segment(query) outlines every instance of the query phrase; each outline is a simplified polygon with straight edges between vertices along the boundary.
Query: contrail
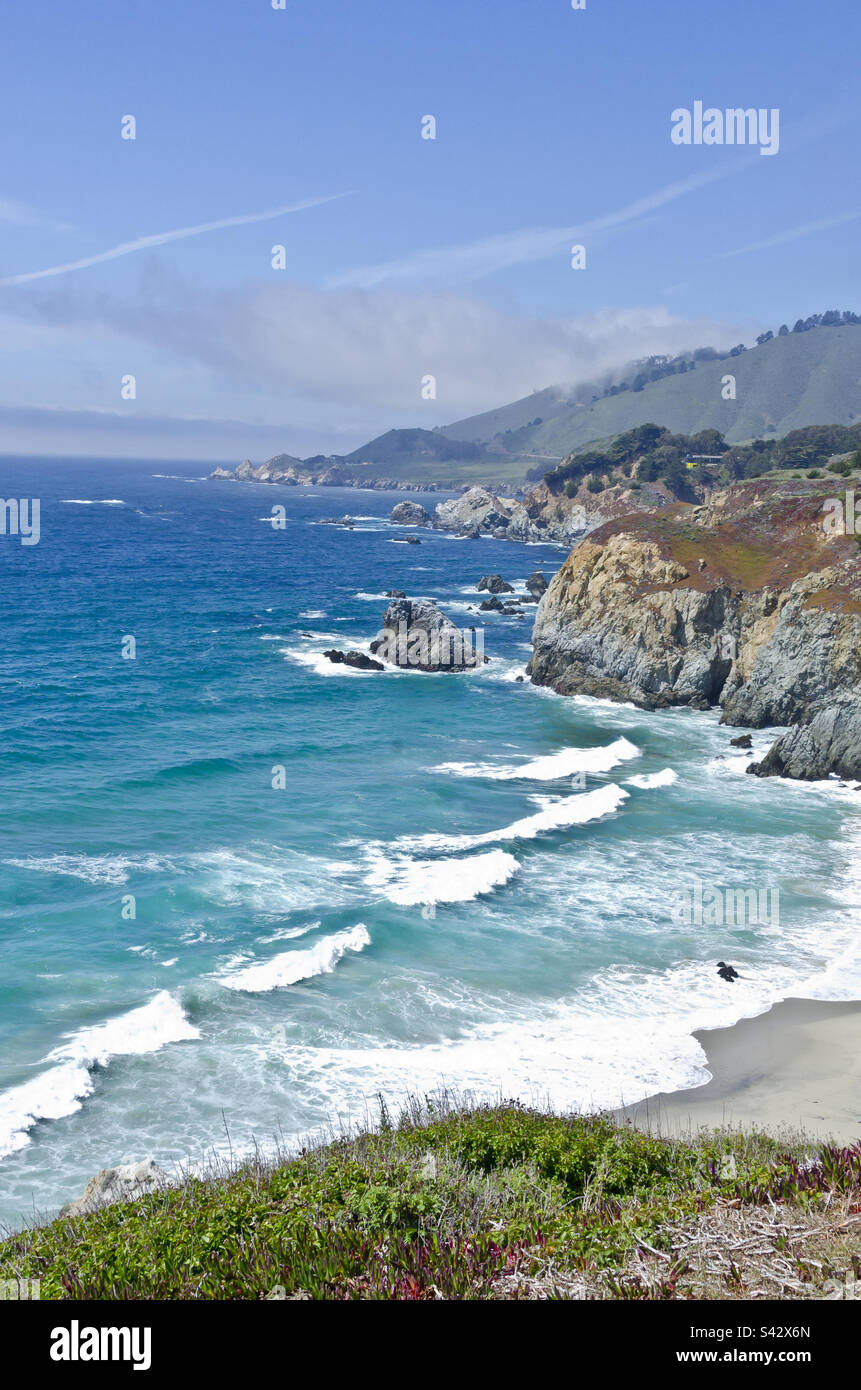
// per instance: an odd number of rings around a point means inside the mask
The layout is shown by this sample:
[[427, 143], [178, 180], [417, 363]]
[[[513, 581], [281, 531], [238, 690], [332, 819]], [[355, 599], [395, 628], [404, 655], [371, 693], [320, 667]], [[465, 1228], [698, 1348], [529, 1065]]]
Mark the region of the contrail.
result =
[[597, 234], [639, 219], [675, 200], [753, 166], [757, 159], [749, 158], [730, 165], [723, 165], [674, 182], [611, 213], [569, 227], [533, 228], [491, 236], [469, 243], [421, 251], [399, 260], [356, 268], [329, 278], [327, 288], [372, 288], [385, 282], [412, 280], [475, 280], [493, 272], [518, 264], [546, 259], [558, 254], [566, 242], [574, 238]]
[[349, 195], [345, 193], [307, 200], [264, 212], [241, 215], [143, 237], [119, 245], [97, 254], [71, 262], [53, 266], [43, 269], [0, 278], [0, 286], [11, 286], [64, 274], [123, 257], [138, 251], [218, 230], [270, 220], [280, 216], [312, 208]]
[[855, 211], [846, 214], [809, 223], [784, 231], [764, 240], [722, 253], [720, 258], [728, 258], [738, 256], [788, 243], [820, 231], [825, 231], [861, 219], [861, 211]]

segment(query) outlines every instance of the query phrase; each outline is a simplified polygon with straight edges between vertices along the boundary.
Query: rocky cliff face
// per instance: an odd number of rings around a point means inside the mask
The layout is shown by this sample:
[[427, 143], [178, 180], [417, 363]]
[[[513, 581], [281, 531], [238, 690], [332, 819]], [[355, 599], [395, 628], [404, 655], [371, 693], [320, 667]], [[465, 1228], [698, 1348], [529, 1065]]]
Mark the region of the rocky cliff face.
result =
[[578, 544], [553, 580], [537, 612], [530, 671], [533, 681], [567, 694], [580, 692], [633, 702], [648, 708], [687, 704], [700, 708], [721, 705], [725, 722], [748, 727], [776, 724], [804, 725], [774, 748], [757, 772], [813, 777], [836, 771], [845, 776], [861, 776], [861, 565], [856, 537], [829, 533], [822, 524], [824, 493], [812, 484], [750, 484], [733, 488], [700, 508], [676, 504], [660, 514], [637, 514], [603, 525]]
[[615, 485], [598, 494], [591, 493], [585, 483], [571, 496], [554, 491], [543, 482], [534, 487], [521, 501], [496, 496], [484, 487], [473, 487], [462, 496], [437, 506], [434, 526], [461, 534], [486, 533], [504, 539], [571, 544], [608, 521], [637, 511], [663, 509], [676, 500], [660, 482], [635, 487]]

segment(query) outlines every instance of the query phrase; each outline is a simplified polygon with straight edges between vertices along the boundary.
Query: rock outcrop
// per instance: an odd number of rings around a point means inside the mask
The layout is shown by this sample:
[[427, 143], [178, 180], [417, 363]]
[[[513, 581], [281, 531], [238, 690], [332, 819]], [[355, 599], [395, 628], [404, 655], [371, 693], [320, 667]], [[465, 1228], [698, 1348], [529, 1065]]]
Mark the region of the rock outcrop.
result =
[[485, 576], [480, 578], [476, 587], [479, 592], [488, 592], [492, 594], [507, 593], [514, 593], [513, 586], [506, 581], [498, 574], [493, 575]]
[[130, 1201], [168, 1186], [170, 1182], [169, 1175], [151, 1160], [102, 1170], [88, 1182], [82, 1197], [66, 1205], [59, 1214], [63, 1217], [83, 1216], [105, 1206], [122, 1201]]
[[330, 486], [376, 490], [433, 492], [450, 490], [446, 484], [429, 481], [407, 481], [403, 479], [371, 475], [365, 466], [358, 467], [336, 456], [302, 460], [286, 454], [280, 454], [257, 466], [247, 459], [232, 471], [219, 466], [208, 476], [213, 480], [233, 480], [259, 482], [292, 486]]
[[677, 500], [662, 483], [640, 484], [635, 480], [633, 484], [609, 486], [596, 496], [584, 482], [571, 497], [563, 491], [553, 489], [545, 482], [538, 483], [521, 501], [496, 496], [484, 487], [474, 486], [460, 497], [437, 506], [434, 521], [436, 527], [462, 535], [488, 534], [498, 538], [529, 542], [545, 542], [571, 544], [608, 521], [629, 514], [645, 510], [661, 510]]
[[430, 600], [399, 599], [390, 603], [383, 618], [383, 631], [371, 643], [371, 651], [389, 664], [425, 672], [460, 671], [471, 669], [484, 664], [483, 633], [474, 629], [462, 631]]
[[507, 527], [513, 502], [498, 498], [479, 485], [469, 489], [461, 496], [440, 504], [436, 508], [433, 525], [437, 528], [463, 535], [470, 535], [475, 532], [492, 532], [496, 529]]
[[384, 664], [356, 650], [344, 652], [338, 649], [331, 649], [322, 653], [334, 664], [342, 664], [357, 669], [367, 671], [384, 671]]
[[411, 501], [404, 501], [395, 505], [390, 516], [392, 522], [401, 525], [429, 526], [431, 522], [431, 515], [421, 504]]
[[861, 776], [857, 719], [847, 711], [861, 707], [861, 565], [854, 537], [828, 534], [822, 524], [823, 485], [756, 483], [731, 488], [704, 507], [676, 505], [660, 514], [638, 514], [604, 525], [578, 544], [551, 583], [537, 610], [530, 670], [533, 681], [566, 693], [587, 693], [656, 708], [687, 704], [699, 708], [721, 705], [724, 722], [745, 727], [801, 725], [779, 742], [757, 770], [795, 776]]
[[820, 780], [832, 774], [847, 779], [858, 779], [861, 775], [861, 703], [847, 701], [826, 706], [813, 715], [809, 723], [792, 728], [775, 743], [761, 762], [751, 764], [746, 771], [760, 777], [781, 776], [802, 780]]

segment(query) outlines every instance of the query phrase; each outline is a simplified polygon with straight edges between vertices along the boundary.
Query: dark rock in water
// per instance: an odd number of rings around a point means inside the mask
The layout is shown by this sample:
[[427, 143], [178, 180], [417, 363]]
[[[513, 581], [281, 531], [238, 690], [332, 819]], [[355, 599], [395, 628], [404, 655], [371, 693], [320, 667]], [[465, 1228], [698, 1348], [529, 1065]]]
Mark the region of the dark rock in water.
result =
[[789, 729], [772, 747], [761, 762], [751, 764], [746, 771], [760, 777], [781, 776], [810, 781], [822, 780], [833, 774], [846, 779], [861, 778], [861, 703], [853, 700], [829, 705], [819, 710], [808, 722]]
[[495, 596], [482, 602], [479, 606], [479, 611], [493, 611], [504, 612], [504, 607], [500, 599]]
[[524, 683], [525, 678], [521, 675], [515, 678], [516, 683]]
[[516, 603], [508, 602], [503, 606], [502, 611], [505, 615], [521, 617], [525, 616], [522, 609], [518, 607]]
[[533, 599], [538, 600], [541, 598], [548, 588], [548, 583], [545, 577], [541, 571], [535, 571], [529, 577], [526, 582], [526, 587]]
[[731, 982], [739, 978], [738, 972], [730, 965], [722, 961], [717, 963], [719, 976], [726, 981]]
[[395, 590], [394, 589], [386, 592], [385, 597], [391, 599], [402, 598], [406, 598], [406, 594], [405, 591]]
[[419, 503], [412, 501], [404, 501], [396, 504], [391, 513], [390, 520], [394, 523], [404, 525], [411, 525], [428, 526], [431, 521], [430, 513]]
[[479, 540], [481, 537], [481, 533], [480, 528], [475, 527], [465, 532], [466, 538], [472, 540]]
[[299, 635], [305, 638], [313, 638], [314, 634], [309, 631], [301, 631]]
[[478, 581], [477, 588], [479, 592], [486, 591], [491, 594], [508, 593], [514, 593], [513, 586], [504, 580], [497, 574], [484, 576]]
[[358, 651], [352, 650], [345, 653], [337, 649], [324, 651], [324, 655], [335, 664], [343, 664], [357, 669], [371, 671], [381, 671], [385, 669], [383, 664]]
[[416, 545], [422, 544], [420, 538], [413, 536], [397, 536], [392, 538], [394, 542]]
[[323, 518], [316, 524], [327, 525], [340, 526], [352, 529], [355, 524], [353, 518], [348, 514], [341, 518]]
[[752, 748], [752, 738], [750, 734], [746, 734], [730, 740], [730, 745], [742, 749], [748, 750]]
[[483, 634], [472, 629], [462, 631], [430, 600], [398, 599], [389, 604], [383, 619], [383, 631], [371, 643], [371, 651], [393, 665], [428, 672], [469, 670], [484, 664]]

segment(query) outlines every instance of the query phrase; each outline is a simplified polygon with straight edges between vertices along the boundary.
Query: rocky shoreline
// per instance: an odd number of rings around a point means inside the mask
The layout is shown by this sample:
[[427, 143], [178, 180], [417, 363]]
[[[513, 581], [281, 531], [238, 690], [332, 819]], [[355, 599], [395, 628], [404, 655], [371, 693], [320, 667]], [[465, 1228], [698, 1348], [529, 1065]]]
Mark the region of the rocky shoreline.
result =
[[577, 545], [554, 578], [538, 610], [529, 673], [533, 681], [564, 694], [584, 693], [657, 709], [680, 705], [722, 709], [722, 722], [739, 727], [791, 726], [762, 761], [747, 770], [759, 776], [781, 775], [803, 780], [861, 777], [861, 563], [855, 535], [831, 534], [823, 524], [823, 493], [754, 483], [726, 490], [699, 508], [678, 504], [659, 514], [637, 513], [601, 526]]
[[[834, 479], [819, 482], [754, 480], [729, 487], [696, 505], [679, 501], [661, 484], [606, 487], [597, 503], [581, 490], [559, 496], [543, 482], [524, 498], [504, 497], [476, 485], [437, 505], [433, 514], [416, 501], [396, 504], [391, 522], [420, 530], [431, 528], [467, 537], [552, 542], [573, 547], [547, 591], [503, 601], [499, 596], [511, 590], [499, 576], [485, 576], [479, 585], [489, 594], [478, 610], [520, 618], [523, 604], [540, 599], [528, 672], [532, 682], [566, 694], [585, 694], [657, 709], [686, 705], [699, 709], [719, 708], [725, 724], [743, 728], [789, 726], [763, 759], [747, 768], [753, 774], [816, 781], [831, 776], [861, 780], [861, 552], [854, 534], [837, 533], [822, 521]], [[268, 464], [258, 470], [245, 461], [232, 477], [285, 482]], [[419, 669], [465, 669], [460, 666], [419, 662]], [[330, 658], [357, 665], [352, 652]], [[332, 485], [345, 485], [340, 474], [326, 479]], [[418, 535], [398, 538], [418, 544]]]

